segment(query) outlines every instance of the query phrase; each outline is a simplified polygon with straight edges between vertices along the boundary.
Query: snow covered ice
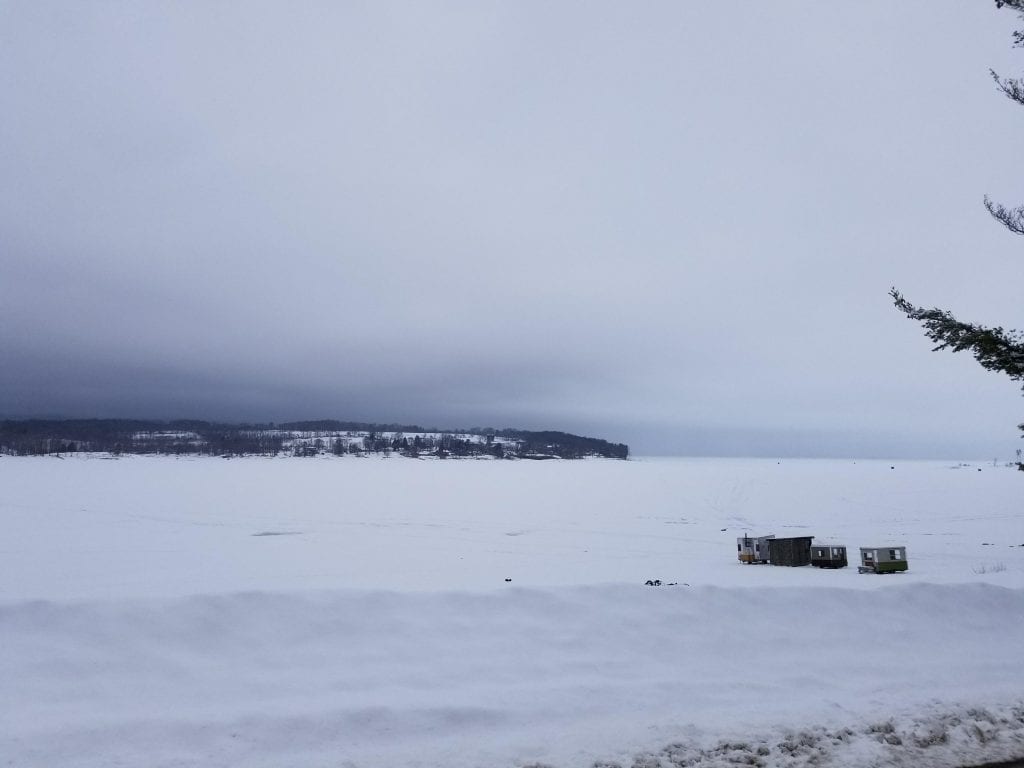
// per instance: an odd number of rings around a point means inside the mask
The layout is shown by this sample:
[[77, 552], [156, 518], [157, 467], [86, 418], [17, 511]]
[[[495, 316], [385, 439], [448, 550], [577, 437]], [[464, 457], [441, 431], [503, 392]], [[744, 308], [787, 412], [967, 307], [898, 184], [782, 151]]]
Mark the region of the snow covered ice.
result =
[[[1, 458], [0, 508], [4, 521], [0, 610], [0, 756], [14, 766], [460, 766], [893, 765], [957, 766], [1024, 756], [1024, 531], [1019, 472], [986, 464], [725, 460], [531, 462], [329, 459]], [[911, 571], [882, 577], [842, 571], [741, 565], [735, 558], [735, 539], [744, 532], [807, 535], [856, 547], [892, 543], [907, 547]]]

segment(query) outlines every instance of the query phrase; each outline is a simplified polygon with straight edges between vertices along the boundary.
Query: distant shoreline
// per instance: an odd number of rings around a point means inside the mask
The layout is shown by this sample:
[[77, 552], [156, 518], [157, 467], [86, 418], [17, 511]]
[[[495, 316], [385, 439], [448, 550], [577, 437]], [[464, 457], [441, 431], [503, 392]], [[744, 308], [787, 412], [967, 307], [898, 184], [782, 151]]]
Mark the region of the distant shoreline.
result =
[[425, 429], [416, 425], [376, 424], [330, 420], [253, 424], [230, 424], [191, 420], [166, 421], [105, 419], [70, 419], [62, 420], [0, 420], [0, 455], [56, 455], [78, 453], [108, 453], [112, 455], [199, 455], [229, 457], [250, 455], [312, 457], [329, 454], [338, 455], [394, 454], [414, 458], [575, 459], [591, 457], [626, 459], [629, 455], [628, 445], [559, 431], [480, 428], [453, 430]]

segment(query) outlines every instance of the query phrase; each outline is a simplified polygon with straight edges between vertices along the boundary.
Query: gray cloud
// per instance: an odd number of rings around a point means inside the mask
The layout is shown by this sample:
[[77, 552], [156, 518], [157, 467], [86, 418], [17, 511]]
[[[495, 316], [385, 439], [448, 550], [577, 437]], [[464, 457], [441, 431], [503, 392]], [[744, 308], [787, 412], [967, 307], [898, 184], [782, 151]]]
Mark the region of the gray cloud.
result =
[[0, 18], [0, 413], [273, 419], [319, 417], [575, 429], [631, 442], [640, 452], [903, 455], [1008, 455], [1015, 447], [1020, 390], [963, 359], [929, 353], [928, 341], [890, 306], [885, 290], [896, 283], [915, 301], [947, 306], [978, 322], [1013, 324], [1024, 265], [1014, 242], [989, 221], [979, 201], [985, 191], [1013, 203], [1020, 184], [1012, 157], [1019, 114], [993, 91], [986, 69], [1020, 66], [1008, 40], [1013, 18], [981, 3], [872, 1], [853, 5], [786, 2], [763, 7], [678, 3], [268, 4], [4, 4]]

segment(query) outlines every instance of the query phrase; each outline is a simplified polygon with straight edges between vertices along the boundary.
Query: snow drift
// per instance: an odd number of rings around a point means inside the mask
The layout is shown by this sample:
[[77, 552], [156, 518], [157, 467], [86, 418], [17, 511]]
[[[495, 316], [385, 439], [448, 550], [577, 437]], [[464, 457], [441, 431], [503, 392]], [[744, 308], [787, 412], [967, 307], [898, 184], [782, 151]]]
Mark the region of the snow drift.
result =
[[914, 585], [879, 591], [602, 586], [480, 594], [359, 592], [296, 594], [253, 593], [168, 600], [7, 603], [0, 609], [1, 753], [16, 765], [81, 766], [141, 765], [352, 766], [590, 766], [601, 760], [629, 765], [641, 754], [649, 765], [702, 764], [747, 751], [751, 764], [793, 765], [795, 759], [826, 755], [837, 764], [862, 765], [872, 753], [895, 765], [919, 765], [923, 749], [930, 765], [955, 765], [1024, 753], [1024, 674], [1019, 663], [1024, 632], [1024, 592], [985, 585]]

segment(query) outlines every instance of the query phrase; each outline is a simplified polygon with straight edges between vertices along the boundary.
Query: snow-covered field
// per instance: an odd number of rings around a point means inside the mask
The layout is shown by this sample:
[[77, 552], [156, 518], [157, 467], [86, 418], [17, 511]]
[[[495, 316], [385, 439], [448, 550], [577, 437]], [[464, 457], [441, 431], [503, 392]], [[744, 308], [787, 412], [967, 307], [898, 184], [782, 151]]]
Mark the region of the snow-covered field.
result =
[[[638, 766], [963, 765], [1024, 755], [1024, 475], [992, 464], [764, 460], [420, 461], [399, 458], [237, 459], [0, 457], [0, 764], [15, 766], [452, 766]], [[736, 561], [735, 538], [743, 534], [810, 535], [850, 546], [906, 545], [911, 571], [894, 576], [742, 565]]]

